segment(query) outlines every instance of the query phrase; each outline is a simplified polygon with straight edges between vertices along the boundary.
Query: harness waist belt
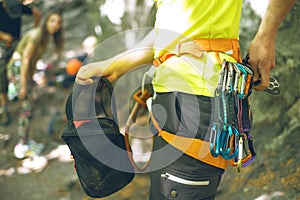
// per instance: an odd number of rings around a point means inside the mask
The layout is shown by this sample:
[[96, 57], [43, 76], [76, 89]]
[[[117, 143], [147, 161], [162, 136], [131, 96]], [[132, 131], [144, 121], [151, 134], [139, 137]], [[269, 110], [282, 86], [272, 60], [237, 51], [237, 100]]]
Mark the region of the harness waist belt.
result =
[[204, 141], [199, 139], [185, 137], [172, 134], [163, 130], [160, 130], [158, 135], [164, 139], [167, 142], [177, 149], [190, 156], [196, 159], [211, 165], [219, 168], [226, 169], [227, 166], [229, 162], [221, 157], [222, 156], [214, 157], [211, 155], [209, 146], [209, 142]]
[[154, 59], [153, 64], [154, 66], [158, 66], [164, 62], [168, 59], [173, 56], [180, 56], [185, 54], [189, 54], [199, 58], [206, 52], [222, 52], [227, 54], [231, 56], [238, 61], [241, 61], [241, 58], [240, 47], [238, 39], [210, 39], [202, 38], [189, 42], [179, 43], [176, 47], [174, 51], [165, 53], [161, 56]]

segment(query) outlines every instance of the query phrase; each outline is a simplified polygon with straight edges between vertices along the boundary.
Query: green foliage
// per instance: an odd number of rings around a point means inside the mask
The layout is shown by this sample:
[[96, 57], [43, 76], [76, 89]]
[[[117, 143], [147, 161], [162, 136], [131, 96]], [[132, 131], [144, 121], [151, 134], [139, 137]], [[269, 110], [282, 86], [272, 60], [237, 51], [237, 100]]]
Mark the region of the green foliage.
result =
[[241, 18], [240, 29], [239, 38], [240, 36], [240, 44], [243, 56], [245, 56], [247, 53], [249, 44], [254, 37], [258, 28], [261, 18], [255, 13], [251, 7], [250, 3], [248, 1], [244, 1], [243, 6], [242, 14]]
[[[143, 27], [149, 27], [153, 26], [155, 18], [154, 17], [155, 11], [155, 7], [150, 7], [142, 0], [135, 1], [135, 5], [133, 6], [128, 4], [134, 2], [127, 2], [124, 14], [121, 18], [121, 24], [119, 25], [112, 23], [107, 16], [103, 16], [103, 14], [99, 8], [107, 2], [107, 0], [86, 0], [90, 29], [91, 32], [94, 32], [96, 27], [101, 27], [101, 33], [98, 33], [98, 37], [99, 35], [102, 42], [103, 41], [108, 38], [120, 32], [136, 28]], [[134, 10], [130, 9], [134, 6]], [[116, 12], [112, 10], [111, 12]]]

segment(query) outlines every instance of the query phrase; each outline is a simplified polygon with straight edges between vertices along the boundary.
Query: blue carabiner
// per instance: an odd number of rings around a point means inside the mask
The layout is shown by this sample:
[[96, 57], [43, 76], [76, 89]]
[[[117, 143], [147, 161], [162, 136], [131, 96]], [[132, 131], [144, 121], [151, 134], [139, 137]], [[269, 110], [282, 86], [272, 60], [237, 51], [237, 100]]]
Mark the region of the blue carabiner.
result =
[[222, 156], [223, 157], [226, 159], [225, 156], [226, 158], [226, 155], [230, 153], [230, 148], [228, 148], [228, 139], [230, 138], [229, 133], [229, 132], [223, 129], [221, 133], [221, 139], [220, 143], [221, 141], [220, 147], [221, 145], [220, 152], [220, 153]]
[[212, 156], [216, 157], [219, 156], [219, 152], [220, 146], [219, 147], [220, 142], [219, 144], [220, 136], [220, 127], [219, 129], [216, 123], [212, 126], [211, 130], [210, 143], [210, 151], [212, 155]]
[[223, 145], [224, 151], [222, 148], [222, 157], [227, 160], [233, 159], [234, 158], [238, 156], [239, 150], [235, 143], [234, 146], [235, 144], [235, 148], [234, 152], [230, 153], [232, 148], [228, 147], [228, 145], [230, 141], [231, 137], [238, 137], [239, 135], [239, 133], [237, 129], [236, 128], [232, 128], [232, 127], [230, 124], [228, 127], [228, 136], [226, 140], [225, 139]]
[[235, 63], [236, 65], [242, 73], [247, 75], [247, 72], [242, 64], [238, 63]]

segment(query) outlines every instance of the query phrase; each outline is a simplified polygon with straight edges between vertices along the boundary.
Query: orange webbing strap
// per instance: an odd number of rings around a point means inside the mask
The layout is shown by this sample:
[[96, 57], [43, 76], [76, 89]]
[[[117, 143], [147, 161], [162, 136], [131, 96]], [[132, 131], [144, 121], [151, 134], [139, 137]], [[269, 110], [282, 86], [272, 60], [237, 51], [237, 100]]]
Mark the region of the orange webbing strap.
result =
[[213, 39], [201, 38], [190, 42], [186, 42], [178, 44], [177, 47], [173, 53], [167, 52], [163, 54], [163, 55], [158, 58], [154, 58], [153, 64], [154, 66], [158, 66], [164, 62], [168, 59], [173, 56], [180, 56], [185, 54], [189, 54], [199, 58], [202, 57], [203, 53], [206, 52], [222, 52], [227, 54], [231, 56], [239, 62], [241, 61], [241, 56], [240, 47], [238, 39]]
[[210, 152], [209, 144], [210, 143], [199, 139], [185, 137], [176, 135], [162, 130], [162, 131], [159, 132], [159, 136], [160, 136], [167, 142], [187, 155], [201, 161], [211, 165], [219, 168], [226, 169], [228, 162], [220, 156], [216, 157], [213, 157]]
[[143, 92], [139, 90], [135, 93], [133, 98], [137, 101], [136, 102], [128, 118], [125, 128], [124, 136], [125, 141], [125, 145], [130, 161], [134, 168], [138, 171], [144, 171], [148, 166], [150, 162], [150, 160], [147, 162], [141, 167], [139, 167], [136, 163], [133, 158], [133, 155], [129, 140], [130, 135], [129, 137], [130, 127], [135, 123], [137, 116], [138, 113], [141, 107], [146, 107], [146, 100], [153, 94], [149, 93], [146, 89]]
[[239, 40], [234, 38], [232, 39], [207, 39], [201, 38], [203, 39], [196, 39], [195, 42], [200, 46], [204, 48], [206, 52], [210, 52], [213, 51], [218, 52], [222, 52], [227, 54], [231, 56], [236, 60], [240, 62], [242, 60], [241, 58], [241, 54], [240, 49]]
[[163, 139], [177, 149], [181, 151], [187, 155], [201, 161], [211, 165], [219, 168], [226, 169], [228, 162], [220, 156], [216, 157], [213, 157], [210, 152], [209, 144], [210, 143], [199, 139], [185, 137], [176, 135], [163, 130], [160, 128], [158, 123], [154, 117], [152, 112], [150, 112], [150, 116], [153, 124], [154, 126], [158, 131], [158, 136], [162, 137]]
[[153, 61], [153, 65], [155, 66], [158, 66], [164, 62], [171, 57], [176, 55], [178, 54], [164, 53], [161, 57], [157, 58], [156, 57]]

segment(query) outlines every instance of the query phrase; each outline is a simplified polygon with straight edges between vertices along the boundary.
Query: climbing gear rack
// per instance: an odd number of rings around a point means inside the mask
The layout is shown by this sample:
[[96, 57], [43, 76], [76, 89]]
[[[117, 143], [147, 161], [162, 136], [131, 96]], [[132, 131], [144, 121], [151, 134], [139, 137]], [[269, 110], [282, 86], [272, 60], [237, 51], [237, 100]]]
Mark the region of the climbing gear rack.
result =
[[230, 164], [237, 167], [237, 169], [240, 173], [241, 168], [245, 167], [253, 161], [256, 155], [253, 146], [253, 139], [250, 132], [252, 118], [248, 98], [252, 91], [252, 86], [253, 72], [247, 64], [231, 62], [224, 60], [222, 64], [217, 87], [214, 94], [213, 103], [213, 113], [210, 137], [210, 152], [215, 157], [221, 156], [226, 160], [230, 160]]

